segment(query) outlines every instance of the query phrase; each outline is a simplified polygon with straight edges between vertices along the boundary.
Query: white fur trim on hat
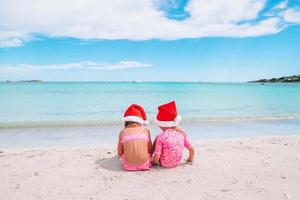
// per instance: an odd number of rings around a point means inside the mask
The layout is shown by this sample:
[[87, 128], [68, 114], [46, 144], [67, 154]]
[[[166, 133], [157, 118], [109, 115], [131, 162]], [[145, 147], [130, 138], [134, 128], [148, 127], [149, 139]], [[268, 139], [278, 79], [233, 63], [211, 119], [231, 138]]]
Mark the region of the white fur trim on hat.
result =
[[146, 120], [144, 121], [142, 118], [135, 116], [127, 116], [122, 118], [122, 122], [130, 121], [140, 123], [138, 124], [147, 125], [150, 123]]
[[179, 123], [181, 120], [182, 118], [179, 114], [174, 120], [174, 121]]
[[156, 119], [156, 124], [157, 122], [158, 126], [163, 127], [171, 127], [178, 126], [180, 121], [181, 121], [181, 116], [178, 115], [174, 120], [175, 121], [160, 121]]

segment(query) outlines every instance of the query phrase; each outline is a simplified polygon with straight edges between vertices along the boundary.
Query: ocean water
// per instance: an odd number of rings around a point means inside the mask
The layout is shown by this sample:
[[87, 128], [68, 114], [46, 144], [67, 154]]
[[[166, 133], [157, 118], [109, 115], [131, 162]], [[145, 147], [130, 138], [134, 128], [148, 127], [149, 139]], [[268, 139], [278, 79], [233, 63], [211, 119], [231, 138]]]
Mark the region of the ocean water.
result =
[[145, 109], [151, 122], [155, 121], [154, 120], [158, 105], [174, 100], [176, 100], [179, 112], [183, 119], [183, 122], [199, 122], [246, 121], [277, 120], [295, 120], [300, 119], [300, 84], [266, 84], [264, 85], [251, 83], [135, 83], [120, 82], [118, 83], [0, 83], [0, 128], [37, 127], [61, 127], [84, 126], [94, 126], [117, 125], [121, 123], [121, 118], [126, 107], [133, 103], [141, 104]]
[[124, 111], [130, 104], [135, 103], [142, 105], [145, 109], [151, 123], [149, 127], [152, 136], [159, 134], [160, 130], [153, 122], [159, 105], [176, 99], [179, 112], [183, 119], [180, 126], [187, 132], [192, 141], [205, 138], [226, 138], [247, 137], [267, 135], [291, 135], [300, 134], [300, 84], [264, 84], [266, 85], [243, 83], [0, 83], [0, 149], [21, 147], [70, 146], [108, 144], [116, 144], [119, 132], [123, 126], [121, 119]]

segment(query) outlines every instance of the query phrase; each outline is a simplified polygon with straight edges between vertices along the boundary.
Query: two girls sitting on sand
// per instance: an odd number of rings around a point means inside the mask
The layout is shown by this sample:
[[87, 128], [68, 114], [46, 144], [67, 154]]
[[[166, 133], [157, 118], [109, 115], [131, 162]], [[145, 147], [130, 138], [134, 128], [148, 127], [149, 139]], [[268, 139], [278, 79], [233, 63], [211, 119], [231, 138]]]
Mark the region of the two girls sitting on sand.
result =
[[[188, 139], [184, 131], [178, 127], [181, 117], [177, 113], [175, 101], [171, 102], [158, 107], [158, 113], [156, 117], [156, 122], [162, 131], [155, 139], [152, 146], [150, 131], [143, 126], [148, 124], [146, 114], [143, 108], [139, 105], [133, 104], [125, 111], [123, 119], [125, 123], [125, 128], [119, 133], [118, 154], [121, 158], [124, 170], [130, 171], [145, 170], [149, 170], [152, 164], [156, 165], [159, 164], [164, 167], [169, 168], [178, 166], [181, 162], [184, 146], [189, 150], [189, 155], [187, 162], [191, 164], [193, 161], [194, 153], [194, 149]], [[152, 159], [152, 154], [154, 155]]]

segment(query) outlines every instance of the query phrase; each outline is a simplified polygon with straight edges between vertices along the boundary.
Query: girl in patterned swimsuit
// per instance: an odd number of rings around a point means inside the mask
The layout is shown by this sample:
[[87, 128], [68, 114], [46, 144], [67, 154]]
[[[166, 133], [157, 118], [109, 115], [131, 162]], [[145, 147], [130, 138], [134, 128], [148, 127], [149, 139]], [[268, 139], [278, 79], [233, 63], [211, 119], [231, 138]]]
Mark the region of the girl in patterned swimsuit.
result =
[[144, 110], [140, 105], [132, 104], [125, 112], [123, 119], [123, 122], [125, 122], [125, 128], [121, 131], [119, 135], [118, 148], [118, 154], [121, 158], [123, 169], [128, 171], [147, 170], [151, 169], [151, 162], [152, 144], [149, 130], [142, 125], [148, 124], [146, 114]]
[[171, 102], [158, 107], [158, 113], [156, 117], [157, 122], [162, 131], [156, 138], [154, 142], [154, 153], [153, 164], [157, 164], [160, 163], [160, 165], [167, 168], [176, 167], [181, 163], [183, 151], [184, 147], [189, 150], [189, 156], [187, 160], [188, 164], [192, 164], [194, 156], [194, 150], [184, 131], [178, 127], [179, 121], [180, 123], [181, 118], [177, 113], [175, 101]]

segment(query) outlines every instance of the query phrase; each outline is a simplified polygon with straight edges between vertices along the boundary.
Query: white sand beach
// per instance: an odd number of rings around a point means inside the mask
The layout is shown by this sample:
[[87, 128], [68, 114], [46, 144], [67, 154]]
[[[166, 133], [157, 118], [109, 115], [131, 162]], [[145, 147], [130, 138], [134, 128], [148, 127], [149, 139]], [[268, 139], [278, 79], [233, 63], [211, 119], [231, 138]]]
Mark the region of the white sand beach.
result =
[[300, 136], [264, 136], [239, 139], [202, 140], [195, 143], [197, 154], [193, 165], [184, 164], [176, 168], [170, 169], [155, 167], [150, 171], [138, 172], [126, 172], [121, 170], [120, 162], [115, 156], [115, 146], [83, 147], [70, 148], [66, 147], [31, 149], [2, 149], [0, 156], [0, 199], [6, 200], [65, 199], [63, 200], [76, 199], [174, 199], [253, 199], [257, 200], [270, 199], [300, 199]]

